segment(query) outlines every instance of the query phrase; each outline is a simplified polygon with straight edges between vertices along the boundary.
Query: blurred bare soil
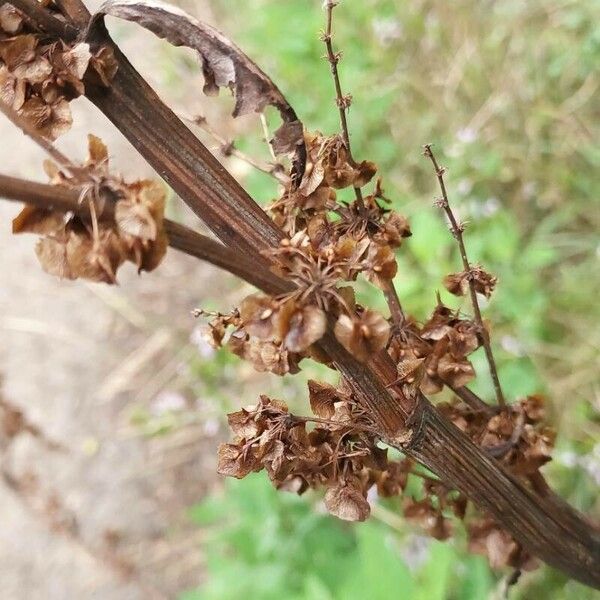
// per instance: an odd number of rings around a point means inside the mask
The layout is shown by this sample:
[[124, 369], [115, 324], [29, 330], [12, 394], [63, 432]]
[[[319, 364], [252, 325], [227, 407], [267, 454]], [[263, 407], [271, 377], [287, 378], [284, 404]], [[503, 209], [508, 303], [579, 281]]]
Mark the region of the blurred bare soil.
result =
[[[188, 337], [195, 325], [189, 311], [207, 296], [222, 297], [232, 288], [232, 280], [188, 257], [171, 252], [156, 273], [138, 276], [133, 269], [121, 271], [119, 287], [56, 280], [42, 272], [34, 255], [35, 236], [10, 236], [10, 222], [20, 209], [16, 204], [0, 203], [0, 368], [2, 397], [40, 434], [23, 431], [0, 437], [0, 595], [7, 600], [98, 598], [104, 600], [129, 600], [176, 597], [179, 591], [198, 585], [202, 575], [201, 534], [187, 522], [185, 508], [197, 501], [214, 485], [217, 426], [191, 420], [171, 435], [147, 438], [131, 422], [132, 407], [142, 407], [152, 414], [169, 409], [172, 403], [183, 402], [182, 411], [197, 412], [197, 399], [190, 395], [186, 360], [195, 350]], [[129, 177], [154, 175], [121, 135], [84, 99], [73, 102], [75, 127], [58, 145], [72, 158], [84, 158], [86, 133], [93, 132], [107, 143], [114, 166]], [[41, 152], [2, 118], [0, 122], [0, 162], [4, 173], [44, 180]], [[162, 45], [151, 34], [129, 31], [124, 38], [124, 48], [137, 58], [136, 65], [152, 78], [164, 58]]]

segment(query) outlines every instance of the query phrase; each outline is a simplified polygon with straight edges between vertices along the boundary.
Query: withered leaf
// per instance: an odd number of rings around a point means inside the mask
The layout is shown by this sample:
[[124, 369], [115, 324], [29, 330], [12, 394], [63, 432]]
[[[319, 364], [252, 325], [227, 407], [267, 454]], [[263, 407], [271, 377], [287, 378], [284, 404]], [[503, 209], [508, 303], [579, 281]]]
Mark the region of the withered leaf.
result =
[[0, 30], [8, 34], [15, 34], [20, 30], [23, 23], [23, 18], [20, 12], [18, 12], [11, 4], [3, 4], [0, 8]]
[[447, 275], [444, 279], [443, 283], [447, 290], [454, 295], [459, 296], [464, 296], [467, 292], [469, 288], [469, 280], [473, 281], [474, 287], [476, 292], [489, 299], [497, 282], [497, 278], [476, 265], [472, 267], [468, 272], [464, 271], [457, 273]]
[[120, 230], [128, 234], [143, 240], [155, 240], [157, 235], [157, 226], [147, 206], [132, 199], [125, 199], [117, 202], [115, 208], [115, 220]]
[[272, 144], [277, 153], [292, 155], [295, 165], [302, 163], [301, 172], [297, 173], [298, 180], [303, 176], [305, 151], [303, 129], [293, 109], [280, 91], [267, 75], [234, 44], [215, 28], [201, 22], [177, 7], [154, 0], [107, 0], [93, 16], [90, 29], [106, 15], [135, 22], [176, 46], [185, 46], [196, 50], [201, 58], [205, 80], [204, 91], [207, 95], [215, 95], [221, 87], [234, 90], [236, 100], [233, 116], [235, 117], [253, 112], [262, 112], [269, 104], [277, 108], [284, 123], [276, 132]]
[[465, 385], [471, 381], [475, 376], [475, 372], [473, 366], [467, 359], [457, 360], [454, 359], [447, 354], [440, 359], [438, 366], [438, 373], [442, 380], [449, 383], [454, 387], [460, 387]]
[[231, 476], [240, 479], [244, 477], [254, 470], [259, 465], [255, 465], [253, 461], [246, 458], [240, 448], [234, 444], [220, 444], [218, 451], [218, 461], [217, 472], [222, 475]]
[[0, 58], [6, 65], [9, 70], [13, 71], [14, 69], [35, 59], [36, 55], [35, 51], [38, 43], [36, 36], [32, 34], [18, 36], [4, 40], [0, 40]]
[[72, 124], [72, 117], [68, 101], [61, 98], [52, 104], [47, 104], [39, 97], [34, 96], [23, 104], [22, 111], [22, 116], [31, 121], [35, 128], [43, 135], [53, 141], [61, 135], [69, 130]]
[[364, 521], [370, 516], [370, 506], [360, 489], [348, 484], [342, 483], [328, 489], [325, 496], [325, 505], [328, 511], [333, 515], [343, 520], [352, 521]]
[[284, 344], [287, 349], [293, 352], [302, 352], [322, 337], [325, 333], [327, 322], [326, 316], [323, 310], [313, 305], [308, 305], [295, 311], [289, 319], [288, 330], [284, 340]]
[[371, 356], [384, 348], [388, 340], [390, 331], [389, 323], [379, 314], [374, 311], [366, 310], [358, 317], [353, 317], [343, 314], [339, 317], [334, 329], [335, 336], [346, 349], [361, 362], [366, 362]]
[[45, 235], [54, 233], [64, 226], [65, 219], [63, 214], [47, 209], [37, 208], [28, 204], [13, 220], [12, 225], [12, 234], [23, 233], [33, 233]]
[[308, 382], [310, 405], [313, 412], [318, 418], [331, 419], [335, 412], [335, 403], [339, 398], [336, 388], [326, 383], [318, 382], [310, 379]]
[[240, 315], [244, 324], [245, 330], [251, 335], [263, 340], [276, 338], [281, 339], [285, 333], [285, 324], [281, 324], [280, 312], [279, 307], [271, 297], [260, 293], [248, 295], [243, 301], [240, 306]]
[[17, 79], [4, 65], [0, 65], [0, 101], [1, 101], [10, 106], [15, 110], [20, 110], [25, 101], [27, 83], [23, 80]]
[[256, 420], [253, 414], [244, 409], [243, 410], [227, 414], [228, 423], [234, 434], [241, 438], [250, 439], [256, 436], [259, 432], [259, 428]]
[[35, 251], [39, 261], [44, 271], [51, 275], [67, 279], [74, 279], [68, 260], [66, 246], [67, 236], [66, 234], [59, 237], [47, 237], [39, 239], [36, 245]]

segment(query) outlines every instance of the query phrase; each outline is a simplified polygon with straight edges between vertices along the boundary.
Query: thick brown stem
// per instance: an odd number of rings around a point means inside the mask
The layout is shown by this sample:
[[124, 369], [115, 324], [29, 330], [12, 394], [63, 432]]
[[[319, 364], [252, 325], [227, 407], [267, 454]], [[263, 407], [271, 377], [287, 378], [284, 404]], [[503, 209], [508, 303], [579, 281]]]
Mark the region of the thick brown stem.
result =
[[[536, 495], [525, 483], [510, 476], [491, 458], [441, 415], [423, 398], [406, 398], [394, 391], [394, 396], [384, 387], [396, 379], [396, 366], [387, 354], [376, 355], [368, 366], [359, 364], [337, 342], [329, 332], [320, 344], [354, 388], [358, 398], [369, 411], [383, 438], [422, 462], [443, 480], [462, 491], [512, 534], [528, 550], [580, 581], [600, 588], [600, 540], [596, 531], [575, 511], [562, 503], [549, 492]], [[245, 253], [255, 264], [255, 269], [268, 273], [268, 265], [259, 252], [277, 244], [282, 234], [217, 161], [161, 101], [116, 49], [120, 68], [110, 90], [88, 89], [87, 94], [166, 180], [236, 254]], [[96, 41], [107, 42], [100, 30]]]
[[598, 531], [565, 503], [555, 501], [554, 496], [542, 498], [503, 470], [495, 460], [486, 456], [455, 427], [439, 414], [424, 398], [419, 430], [408, 445], [402, 450], [441, 476], [444, 481], [462, 491], [477, 505], [491, 515], [529, 551], [549, 564], [564, 571], [572, 577], [593, 587], [600, 588], [600, 536]]
[[[278, 244], [282, 236], [264, 212], [207, 149], [163, 102], [131, 65], [117, 47], [113, 45], [119, 68], [109, 89], [86, 85], [86, 95], [115, 125], [175, 191], [206, 224], [224, 244], [243, 255], [255, 257], [256, 263], [266, 269], [268, 262], [260, 253]], [[109, 40], [100, 33], [99, 41], [106, 44]], [[98, 23], [99, 30], [104, 27]]]
[[268, 277], [261, 271], [256, 269], [254, 264], [242, 258], [235, 252], [226, 247], [218, 241], [198, 233], [183, 225], [169, 220], [165, 220], [165, 231], [169, 239], [169, 246], [191, 256], [198, 258], [237, 276], [260, 289], [274, 289], [276, 294], [281, 291], [280, 283], [274, 275]]
[[87, 25], [90, 18], [90, 14], [85, 5], [81, 0], [55, 0], [55, 3], [64, 15], [76, 26], [82, 31]]
[[[203, 260], [239, 277], [261, 289], [272, 288], [279, 293], [281, 285], [273, 273], [266, 277], [264, 273], [256, 269], [254, 264], [248, 261], [217, 241], [169, 219], [165, 219], [164, 224], [169, 241], [169, 246], [191, 256]], [[63, 212], [75, 212], [87, 220], [89, 217], [89, 210], [86, 204], [81, 204], [79, 191], [72, 189], [29, 181], [0, 174], [0, 198], [25, 203], [38, 208]], [[100, 216], [101, 219], [112, 219], [114, 215], [111, 204], [105, 203], [103, 212]]]
[[10, 4], [22, 12], [38, 27], [46, 33], [65, 39], [74, 39], [78, 32], [73, 26], [56, 18], [36, 0], [10, 0]]

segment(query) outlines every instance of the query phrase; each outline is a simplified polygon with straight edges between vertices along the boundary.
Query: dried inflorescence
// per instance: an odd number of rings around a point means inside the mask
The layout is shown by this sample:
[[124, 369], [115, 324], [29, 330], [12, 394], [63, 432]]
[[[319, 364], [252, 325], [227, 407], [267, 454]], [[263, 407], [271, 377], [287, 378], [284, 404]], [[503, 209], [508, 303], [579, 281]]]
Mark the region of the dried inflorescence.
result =
[[[326, 487], [325, 504], [329, 512], [345, 520], [363, 521], [370, 515], [370, 506], [366, 499], [367, 491], [374, 485], [386, 496], [395, 493], [406, 485], [408, 463], [388, 461], [387, 450], [379, 448], [360, 408], [343, 391], [311, 381], [311, 404], [317, 418], [303, 418], [292, 415], [284, 403], [262, 396], [257, 405], [228, 415], [229, 423], [236, 437], [232, 443], [220, 445], [219, 454], [219, 472], [240, 478], [251, 472], [265, 469], [274, 485], [279, 489], [285, 489], [301, 494], [309, 488]], [[311, 421], [317, 421], [311, 430], [306, 425]]]
[[[353, 159], [345, 115], [351, 98], [342, 94], [336, 66], [341, 56], [332, 51], [331, 14], [335, 2], [327, 2], [328, 25], [323, 37], [334, 78], [343, 134], [330, 136], [306, 132], [289, 104], [270, 79], [235, 46], [215, 30], [159, 3], [113, 1], [105, 5], [91, 22], [89, 32], [105, 14], [136, 21], [175, 44], [196, 48], [202, 60], [207, 92], [229, 87], [237, 97], [234, 115], [263, 110], [269, 104], [277, 107], [284, 122], [271, 141], [274, 153], [291, 157], [291, 171], [268, 213], [284, 235], [278, 246], [265, 252], [274, 273], [286, 282], [288, 291], [278, 295], [255, 293], [244, 298], [239, 307], [227, 314], [198, 312], [209, 317], [209, 341], [216, 347], [224, 346], [260, 370], [282, 375], [299, 372], [301, 359], [309, 357], [334, 367], [318, 343], [329, 330], [354, 358], [364, 363], [381, 353], [396, 366], [396, 379], [387, 385], [395, 394], [421, 403], [421, 394], [435, 394], [448, 387], [464, 400], [465, 387], [476, 375], [469, 356], [483, 345], [499, 403], [498, 410], [480, 400], [467, 406], [456, 398], [438, 405], [439, 410], [481, 448], [518, 477], [527, 478], [533, 489], [540, 484], [539, 468], [549, 460], [555, 434], [542, 424], [544, 413], [543, 398], [534, 395], [507, 407], [501, 392], [486, 327], [479, 308], [477, 294], [490, 298], [498, 280], [467, 258], [463, 230], [450, 208], [441, 168], [427, 145], [424, 152], [432, 161], [443, 194], [438, 203], [447, 216], [462, 259], [463, 271], [446, 276], [444, 286], [454, 296], [470, 296], [474, 314], [472, 320], [438, 301], [429, 319], [422, 323], [404, 313], [392, 283], [398, 269], [395, 252], [412, 233], [407, 218], [389, 209], [374, 163]], [[372, 498], [399, 498], [406, 519], [417, 523], [435, 538], [444, 539], [453, 534], [453, 520], [465, 520], [471, 550], [486, 554], [493, 566], [531, 567], [533, 562], [520, 545], [487, 516], [478, 514], [464, 496], [404, 457], [390, 458], [375, 424], [348, 382], [342, 378], [337, 386], [309, 381], [311, 417], [293, 416], [284, 403], [262, 395], [257, 405], [227, 415], [235, 439], [219, 448], [219, 473], [240, 478], [264, 468], [275, 487], [300, 493], [325, 487], [324, 504], [330, 513], [348, 521], [362, 521], [370, 515]], [[36, 251], [43, 268], [56, 276], [114, 283], [119, 266], [129, 260], [141, 270], [153, 270], [161, 260], [168, 245], [163, 222], [165, 191], [151, 180], [128, 183], [108, 170], [108, 151], [99, 139], [90, 135], [88, 161], [80, 167], [63, 160], [45, 165], [52, 184], [78, 192], [82, 209], [73, 215], [29, 206], [13, 221], [13, 231], [41, 234]], [[70, 100], [86, 92], [84, 82], [108, 87], [116, 71], [115, 57], [107, 46], [92, 52], [88, 43], [65, 43], [34, 29], [11, 4], [0, 4], [0, 101], [27, 124], [34, 139], [54, 140], [71, 126]], [[356, 302], [354, 284], [361, 276], [384, 292], [391, 314], [390, 318]], [[7, 413], [12, 430], [22, 426], [20, 413]], [[342, 189], [353, 189], [353, 201], [340, 200]], [[422, 483], [407, 493], [407, 483], [415, 476]]]
[[494, 289], [498, 279], [484, 270], [479, 265], [473, 265], [469, 271], [464, 271], [446, 276], [443, 283], [447, 290], [451, 293], [457, 296], [464, 296], [468, 293], [469, 287], [469, 281], [473, 282], [475, 291], [489, 299]]
[[0, 100], [10, 107], [34, 126], [43, 137], [54, 140], [71, 128], [72, 119], [69, 101], [85, 93], [84, 77], [86, 73], [95, 84], [108, 86], [117, 69], [117, 65], [111, 50], [104, 47], [93, 53], [88, 43], [80, 42], [70, 44], [60, 40], [51, 39], [43, 33], [32, 29], [19, 11], [10, 4], [3, 4], [0, 8]]
[[158, 266], [166, 252], [168, 241], [163, 226], [165, 188], [156, 181], [144, 180], [129, 183], [109, 172], [107, 147], [97, 137], [89, 135], [89, 157], [83, 166], [62, 170], [49, 160], [44, 165], [52, 183], [79, 191], [83, 211], [77, 214], [67, 214], [56, 211], [28, 206], [13, 220], [13, 233], [35, 233], [42, 236], [36, 245], [36, 253], [41, 265], [46, 272], [68, 280], [80, 278], [107, 283], [116, 283], [116, 271], [126, 261], [134, 263], [140, 271], [150, 271]]
[[[485, 331], [479, 323], [438, 301], [429, 319], [422, 323], [406, 315], [394, 320], [356, 303], [353, 285], [360, 275], [389, 294], [397, 268], [395, 252], [411, 234], [407, 219], [388, 209], [379, 179], [372, 192], [351, 202], [339, 202], [336, 191], [345, 187], [364, 187], [377, 173], [373, 162], [354, 163], [341, 136], [305, 135], [309, 158], [305, 175], [298, 188], [284, 187], [280, 198], [268, 208], [273, 219], [287, 235], [276, 249], [267, 252], [277, 275], [294, 285], [291, 291], [283, 295], [252, 294], [243, 300], [239, 309], [228, 315], [215, 314], [210, 324], [212, 343], [224, 345], [259, 369], [281, 374], [297, 372], [301, 358], [324, 359], [317, 344], [330, 325], [338, 341], [359, 361], [366, 362], [377, 352], [386, 352], [397, 366], [397, 379], [389, 386], [410, 397], [441, 392], [445, 386], [460, 390], [476, 377], [469, 356], [482, 346]], [[487, 554], [493, 565], [524, 568], [531, 564], [530, 558], [513, 538], [471, 507], [464, 496], [429, 475], [418, 473], [422, 484], [419, 494], [405, 494], [407, 480], [416, 470], [409, 459], [389, 460], [357, 398], [343, 381], [338, 387], [312, 381], [308, 385], [313, 418], [292, 416], [284, 404], [262, 396], [259, 405], [228, 415], [235, 439], [219, 449], [219, 472], [237, 477], [265, 469], [276, 488], [302, 493], [309, 488], [325, 488], [324, 504], [330, 513], [347, 520], [363, 520], [370, 515], [369, 493], [387, 497], [400, 496], [405, 519], [417, 523], [435, 538], [444, 539], [453, 533], [453, 519], [467, 520], [471, 548]], [[532, 396], [506, 410], [474, 410], [455, 399], [439, 408], [475, 442], [519, 476], [533, 476], [548, 459], [554, 435], [540, 424], [543, 414], [542, 399]], [[489, 298], [497, 280], [477, 265], [465, 272], [449, 275], [443, 283], [454, 295], [465, 295], [473, 283], [475, 291]], [[225, 342], [228, 327], [234, 329]]]
[[343, 346], [359, 360], [364, 362], [374, 353], [384, 350], [390, 338], [390, 324], [383, 316], [356, 303], [352, 284], [361, 275], [385, 290], [398, 270], [394, 252], [411, 233], [406, 218], [381, 206], [384, 200], [380, 182], [376, 183], [373, 193], [360, 202], [344, 203], [337, 201], [335, 189], [367, 184], [376, 173], [376, 166], [368, 160], [354, 166], [340, 136], [325, 137], [320, 134], [305, 137], [309, 158], [304, 179], [296, 190], [290, 185], [283, 188], [281, 198], [270, 207], [270, 214], [290, 237], [284, 238], [278, 248], [266, 252], [277, 275], [293, 284], [292, 291], [275, 297], [260, 293], [251, 294], [242, 301], [236, 318], [223, 320], [220, 315], [211, 325], [212, 332], [221, 332], [210, 340], [218, 345], [224, 344], [225, 328], [231, 325], [234, 329], [225, 343], [234, 353], [252, 362], [258, 370], [283, 374], [297, 372], [299, 361], [306, 356], [322, 358], [315, 345], [327, 331], [328, 319], [335, 319], [334, 333]]
[[488, 411], [473, 411], [456, 402], [439, 404], [438, 408], [460, 429], [464, 432], [478, 445], [485, 449], [516, 475], [533, 477], [550, 459], [555, 439], [555, 432], [544, 424], [545, 412], [543, 396], [533, 395], [512, 404], [509, 411], [503, 411], [490, 415]]
[[466, 385], [475, 377], [475, 371], [467, 357], [481, 346], [476, 325], [472, 320], [459, 317], [458, 312], [450, 309], [439, 301], [428, 321], [421, 325], [412, 319], [407, 321], [401, 331], [394, 336], [389, 347], [389, 352], [398, 366], [400, 382], [417, 373], [420, 390], [426, 394], [440, 393], [446, 384], [456, 388]]

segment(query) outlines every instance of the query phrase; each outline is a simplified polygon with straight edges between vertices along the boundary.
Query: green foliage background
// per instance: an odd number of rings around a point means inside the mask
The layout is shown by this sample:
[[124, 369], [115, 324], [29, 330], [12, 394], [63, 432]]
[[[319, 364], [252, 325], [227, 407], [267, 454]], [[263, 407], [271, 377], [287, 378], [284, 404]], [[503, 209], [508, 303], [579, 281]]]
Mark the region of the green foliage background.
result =
[[[414, 234], [399, 254], [398, 288], [405, 308], [420, 318], [429, 314], [443, 275], [458, 269], [457, 251], [432, 201], [437, 192], [430, 166], [421, 155], [421, 145], [432, 141], [443, 164], [447, 165], [450, 196], [459, 213], [469, 220], [467, 242], [472, 261], [480, 261], [499, 277], [499, 289], [484, 312], [491, 321], [502, 381], [511, 398], [541, 390], [551, 399], [551, 418], [559, 433], [555, 462], [546, 471], [561, 493], [584, 511], [600, 516], [595, 479], [600, 481], [600, 381], [598, 365], [600, 306], [600, 240], [599, 125], [600, 3], [596, 0], [502, 0], [344, 0], [336, 10], [335, 43], [343, 52], [341, 70], [343, 88], [354, 97], [349, 119], [355, 156], [377, 161], [394, 208], [410, 217]], [[193, 518], [206, 530], [207, 577], [205, 586], [182, 596], [186, 599], [282, 598], [314, 600], [359, 598], [472, 599], [500, 597], [502, 574], [492, 574], [482, 559], [467, 555], [461, 539], [445, 544], [421, 540], [412, 528], [376, 521], [352, 527], [320, 514], [313, 500], [275, 493], [262, 475], [226, 485], [225, 491], [192, 509]], [[330, 76], [318, 36], [325, 15], [318, 0], [216, 0], [212, 2], [218, 22], [280, 86], [308, 128], [330, 133], [339, 129]], [[523, 578], [511, 595], [516, 598], [593, 598], [599, 596], [545, 568]], [[221, 390], [228, 377], [223, 370], [229, 359], [219, 355], [213, 364], [197, 362], [197, 375]], [[252, 172], [243, 181], [254, 197], [268, 202], [276, 192], [269, 178]], [[238, 146], [257, 156], [266, 152], [256, 129], [241, 140]], [[295, 399], [304, 394], [301, 387], [288, 381], [275, 388]], [[485, 375], [475, 386], [486, 398], [492, 395]], [[481, 356], [475, 358], [479, 373], [486, 372]]]

